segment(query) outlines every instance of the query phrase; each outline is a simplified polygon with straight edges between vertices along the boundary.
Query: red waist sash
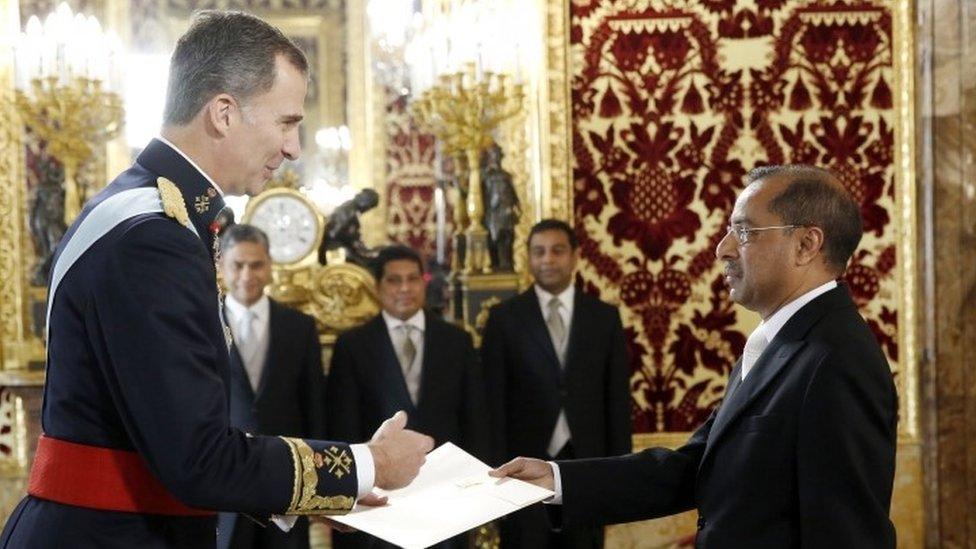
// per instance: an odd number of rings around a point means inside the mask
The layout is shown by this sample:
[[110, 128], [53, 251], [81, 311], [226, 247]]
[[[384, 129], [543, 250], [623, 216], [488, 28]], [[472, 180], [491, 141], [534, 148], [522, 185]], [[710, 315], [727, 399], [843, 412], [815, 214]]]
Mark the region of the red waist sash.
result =
[[41, 435], [39, 441], [28, 484], [28, 493], [35, 497], [69, 505], [100, 510], [180, 516], [214, 516], [214, 512], [190, 508], [178, 500], [153, 476], [144, 460], [136, 452], [98, 447], [69, 442]]

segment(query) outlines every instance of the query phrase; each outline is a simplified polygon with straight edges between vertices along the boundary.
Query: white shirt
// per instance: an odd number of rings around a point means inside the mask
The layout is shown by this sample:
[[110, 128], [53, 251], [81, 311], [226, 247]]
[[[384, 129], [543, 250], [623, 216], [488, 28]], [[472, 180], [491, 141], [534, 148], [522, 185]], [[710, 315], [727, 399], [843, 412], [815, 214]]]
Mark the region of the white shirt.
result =
[[537, 285], [533, 285], [541, 307], [544, 319], [548, 320], [549, 308], [549, 304], [554, 296], [559, 299], [561, 306], [559, 310], [568, 331], [571, 322], [575, 298], [575, 287], [571, 284], [562, 292], [555, 296]]
[[396, 318], [384, 311], [381, 313], [387, 327], [388, 333], [395, 350], [399, 354], [403, 346], [407, 331], [400, 327], [407, 324], [414, 329], [408, 331], [416, 351], [412, 364], [401, 368], [412, 401], [416, 406], [420, 388], [421, 374], [423, 362], [425, 323], [425, 316], [422, 309], [405, 321]]
[[[767, 342], [772, 342], [774, 338], [791, 317], [804, 306], [817, 297], [837, 287], [837, 283], [834, 279], [809, 291], [783, 306], [767, 319], [763, 320], [754, 331], [761, 333]], [[743, 368], [741, 374], [743, 381], [750, 371]]]
[[[767, 337], [767, 341], [771, 341], [792, 316], [804, 306], [817, 297], [837, 287], [837, 282], [832, 280], [800, 296], [782, 307], [758, 326], [755, 330], [763, 330], [763, 334]], [[544, 503], [551, 504], [562, 504], [562, 488], [559, 467], [555, 462], [549, 461], [554, 477], [554, 489], [555, 495]]]
[[262, 295], [257, 301], [250, 306], [246, 306], [239, 302], [231, 295], [227, 295], [225, 303], [227, 318], [235, 341], [241, 341], [241, 333], [244, 327], [243, 321], [248, 310], [254, 315], [249, 338], [253, 338], [254, 351], [252, 355], [246, 357], [241, 352], [241, 357], [252, 388], [256, 391], [264, 368], [269, 344], [270, 300], [266, 295]]
[[781, 329], [787, 322], [797, 311], [817, 297], [837, 287], [837, 283], [834, 279], [828, 282], [811, 290], [783, 306], [766, 320], [762, 321], [756, 329], [762, 331], [767, 340], [771, 342]]
[[[536, 284], [534, 287], [544, 319], [548, 325], [549, 317], [551, 313], [550, 304], [554, 298], [558, 300], [560, 304], [558, 312], [562, 319], [566, 332], [566, 336], [560, 344], [553, 340], [554, 347], [560, 362], [564, 367], [568, 345], [575, 298], [575, 287], [571, 284], [557, 296], [546, 291]], [[559, 414], [546, 450], [551, 457], [557, 455], [561, 449], [573, 438], [564, 409], [560, 409]]]

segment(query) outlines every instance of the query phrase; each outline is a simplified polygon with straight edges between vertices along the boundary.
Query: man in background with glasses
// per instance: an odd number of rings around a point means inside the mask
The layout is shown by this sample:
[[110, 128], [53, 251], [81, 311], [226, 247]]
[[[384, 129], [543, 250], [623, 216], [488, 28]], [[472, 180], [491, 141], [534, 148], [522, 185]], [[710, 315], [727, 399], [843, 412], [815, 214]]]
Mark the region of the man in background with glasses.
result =
[[613, 523], [641, 520], [698, 509], [697, 548], [740, 547], [895, 547], [895, 532], [889, 514], [895, 465], [897, 397], [888, 363], [841, 278], [863, 232], [858, 205], [829, 171], [807, 166], [775, 166], [754, 170], [733, 209], [727, 234], [716, 247], [717, 258], [724, 263], [730, 299], [759, 314], [763, 321], [748, 338], [743, 355], [732, 371], [724, 401], [683, 447], [673, 450], [656, 448], [622, 457], [548, 462], [518, 457], [492, 473], [496, 476], [512, 476], [555, 490], [553, 514], [562, 525]]

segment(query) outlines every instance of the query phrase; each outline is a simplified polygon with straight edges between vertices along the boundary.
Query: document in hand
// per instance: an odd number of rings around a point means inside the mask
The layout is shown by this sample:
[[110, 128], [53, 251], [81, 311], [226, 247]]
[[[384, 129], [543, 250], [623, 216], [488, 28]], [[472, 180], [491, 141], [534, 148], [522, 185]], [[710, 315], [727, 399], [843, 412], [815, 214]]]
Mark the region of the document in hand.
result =
[[428, 454], [417, 478], [408, 487], [391, 491], [377, 490], [377, 493], [388, 496], [388, 504], [381, 507], [358, 506], [347, 515], [330, 517], [336, 521], [408, 549], [427, 547], [552, 496], [554, 492], [514, 479], [498, 479], [487, 476], [490, 467], [451, 443], [445, 443]]

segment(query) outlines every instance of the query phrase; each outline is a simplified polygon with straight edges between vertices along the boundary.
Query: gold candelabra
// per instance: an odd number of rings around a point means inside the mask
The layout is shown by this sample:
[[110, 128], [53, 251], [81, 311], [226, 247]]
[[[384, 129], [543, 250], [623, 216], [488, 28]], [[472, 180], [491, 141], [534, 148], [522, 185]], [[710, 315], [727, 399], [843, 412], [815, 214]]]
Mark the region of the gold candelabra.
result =
[[81, 77], [70, 78], [62, 84], [56, 76], [31, 79], [28, 90], [16, 90], [15, 104], [23, 122], [39, 140], [45, 143], [47, 151], [63, 165], [65, 193], [64, 212], [65, 223], [69, 225], [81, 210], [81, 195], [77, 178], [78, 169], [91, 158], [97, 146], [103, 145], [119, 133], [124, 117], [123, 101], [118, 94], [104, 90], [100, 80]]
[[415, 100], [412, 106], [413, 114], [423, 128], [442, 141], [446, 153], [465, 158], [468, 170], [466, 211], [456, 211], [456, 225], [465, 237], [465, 256], [462, 272], [467, 274], [492, 271], [487, 246], [487, 232], [483, 224], [484, 209], [481, 184], [480, 155], [492, 142], [492, 132], [504, 121], [516, 115], [522, 108], [524, 94], [522, 84], [510, 83], [507, 75], [485, 71], [480, 78], [476, 76], [474, 64], [468, 64], [463, 71], [440, 76], [437, 83]]

